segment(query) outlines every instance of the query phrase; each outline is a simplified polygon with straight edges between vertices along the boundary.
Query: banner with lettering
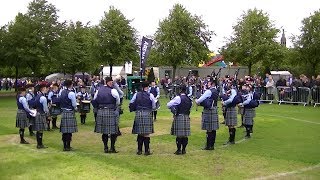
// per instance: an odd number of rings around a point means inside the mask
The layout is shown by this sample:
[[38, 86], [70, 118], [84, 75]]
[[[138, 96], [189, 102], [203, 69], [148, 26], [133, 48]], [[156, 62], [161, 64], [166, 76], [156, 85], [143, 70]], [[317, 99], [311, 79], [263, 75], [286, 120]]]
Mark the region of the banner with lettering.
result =
[[146, 62], [148, 57], [149, 56], [152, 45], [153, 40], [151, 39], [149, 39], [143, 36], [140, 49], [140, 69], [141, 75], [144, 75], [145, 70], [146, 66]]

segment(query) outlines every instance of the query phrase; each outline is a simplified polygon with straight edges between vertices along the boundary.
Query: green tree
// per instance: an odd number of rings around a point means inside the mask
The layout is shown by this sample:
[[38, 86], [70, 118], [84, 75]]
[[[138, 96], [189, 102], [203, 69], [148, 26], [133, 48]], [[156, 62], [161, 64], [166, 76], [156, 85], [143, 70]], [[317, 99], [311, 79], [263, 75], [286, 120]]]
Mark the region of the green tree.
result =
[[297, 37], [294, 40], [294, 44], [295, 48], [299, 53], [299, 57], [295, 59], [297, 60], [297, 64], [306, 66], [306, 70], [308, 74], [312, 75], [316, 75], [316, 71], [320, 66], [319, 67], [320, 61], [320, 11], [318, 10], [308, 17], [302, 20], [301, 35]]
[[[73, 74], [79, 71], [83, 73], [90, 70], [92, 67], [92, 62], [91, 50], [92, 42], [94, 37], [92, 34], [91, 28], [87, 25], [84, 25], [78, 21], [74, 23], [72, 21], [66, 28], [61, 37], [59, 41], [59, 44], [55, 50], [58, 55], [57, 63], [56, 64], [57, 68], [61, 67], [65, 68], [66, 72]], [[65, 63], [65, 67], [61, 66]]]
[[155, 59], [160, 61], [162, 65], [167, 65], [173, 67], [173, 76], [175, 76], [175, 72], [177, 67], [181, 65], [198, 65], [199, 62], [207, 58], [208, 50], [207, 43], [211, 41], [212, 31], [209, 31], [207, 25], [202, 21], [200, 17], [193, 15], [189, 12], [180, 4], [175, 4], [173, 8], [170, 11], [169, 16], [159, 23], [159, 27], [155, 34], [155, 41], [156, 41], [154, 50], [156, 51], [156, 55], [153, 54], [151, 59], [155, 58]]
[[117, 65], [124, 65], [125, 61], [130, 60], [137, 61], [139, 57], [138, 52], [138, 47], [136, 35], [136, 30], [129, 25], [131, 21], [127, 19], [121, 12], [121, 11], [111, 6], [109, 9], [109, 11], [104, 13], [104, 16], [100, 22], [97, 28], [97, 32], [96, 53], [101, 63], [107, 63], [110, 67], [110, 77], [112, 74], [112, 66]]
[[248, 66], [249, 70], [249, 74], [251, 74], [251, 70], [253, 65], [260, 61], [261, 61], [264, 67], [276, 67], [280, 62], [283, 57], [282, 52], [282, 48], [279, 43], [275, 41], [276, 36], [279, 31], [272, 23], [269, 18], [269, 15], [265, 13], [261, 10], [254, 9], [250, 9], [241, 16], [237, 23], [233, 28], [234, 32], [223, 49], [222, 53], [227, 60], [239, 63], [239, 64]]

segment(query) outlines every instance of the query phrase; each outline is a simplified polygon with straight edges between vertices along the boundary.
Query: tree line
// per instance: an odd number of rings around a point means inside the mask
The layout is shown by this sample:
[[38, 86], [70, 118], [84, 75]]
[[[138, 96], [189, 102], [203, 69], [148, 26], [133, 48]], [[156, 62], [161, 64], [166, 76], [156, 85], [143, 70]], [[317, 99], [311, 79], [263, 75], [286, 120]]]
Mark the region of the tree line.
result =
[[[0, 28], [0, 77], [45, 76], [54, 72], [63, 72], [73, 74], [77, 72], [88, 72], [96, 75], [100, 69], [100, 64], [112, 66], [117, 65], [123, 65], [127, 61], [133, 61], [134, 67], [139, 68], [139, 46], [138, 31], [130, 25], [131, 21], [119, 10], [111, 6], [104, 14], [98, 25], [80, 22], [59, 22], [58, 9], [52, 4], [44, 0], [34, 0], [29, 3], [27, 13], [17, 13], [15, 19]], [[295, 73], [303, 73], [314, 76], [319, 71], [320, 53], [320, 12], [316, 11], [302, 21], [301, 34], [292, 38], [294, 48], [287, 48], [280, 45], [277, 40], [277, 35], [279, 31], [264, 11], [255, 9], [250, 9], [241, 15], [233, 29], [233, 33], [219, 52], [225, 56], [225, 60], [249, 67], [249, 74], [264, 73], [270, 70], [289, 70]], [[170, 11], [168, 16], [159, 22], [159, 26], [155, 34], [150, 36], [154, 42], [147, 65], [152, 66], [171, 66], [174, 70], [182, 66], [197, 66], [200, 62], [209, 60], [208, 55], [210, 51], [207, 44], [214, 40], [214, 33], [200, 17], [192, 14], [180, 4], [175, 4]]]

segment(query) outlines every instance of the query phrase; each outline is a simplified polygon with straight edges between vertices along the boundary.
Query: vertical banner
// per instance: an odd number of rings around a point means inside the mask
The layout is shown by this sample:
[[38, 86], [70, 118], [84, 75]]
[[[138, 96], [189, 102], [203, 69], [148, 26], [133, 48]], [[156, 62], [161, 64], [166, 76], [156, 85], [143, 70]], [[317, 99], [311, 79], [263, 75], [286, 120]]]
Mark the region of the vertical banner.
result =
[[149, 39], [143, 36], [140, 49], [140, 73], [141, 79], [144, 74], [146, 65], [146, 63], [147, 59], [150, 53], [151, 48], [153, 40], [151, 39]]

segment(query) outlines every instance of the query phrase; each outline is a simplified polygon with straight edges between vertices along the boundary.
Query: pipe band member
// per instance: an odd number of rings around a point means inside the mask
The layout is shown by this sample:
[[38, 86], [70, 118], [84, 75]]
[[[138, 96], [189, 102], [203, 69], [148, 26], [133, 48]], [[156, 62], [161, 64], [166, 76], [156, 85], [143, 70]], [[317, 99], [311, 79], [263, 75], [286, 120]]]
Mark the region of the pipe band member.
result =
[[[118, 105], [119, 107], [120, 103], [120, 98], [118, 93], [116, 89], [113, 88], [113, 82], [112, 77], [106, 77], [104, 81], [105, 85], [100, 87], [97, 91], [93, 99], [95, 102], [98, 109], [97, 114], [97, 116], [95, 124], [95, 128], [94, 132], [103, 134], [102, 135], [102, 139], [104, 146], [104, 152], [107, 153], [118, 153], [115, 148], [115, 143], [117, 138], [119, 127], [119, 122], [117, 117], [119, 116], [118, 111], [116, 111]], [[108, 147], [108, 139], [110, 135], [111, 143], [111, 147], [109, 151]]]
[[223, 145], [235, 144], [235, 138], [236, 130], [235, 126], [237, 126], [237, 111], [235, 107], [239, 103], [235, 101], [240, 97], [237, 96], [237, 92], [231, 84], [231, 82], [228, 82], [228, 87], [230, 91], [230, 95], [227, 100], [223, 101], [222, 100], [222, 105], [226, 107], [225, 114], [226, 112], [225, 119], [225, 125], [228, 126], [229, 130], [229, 140]]
[[[77, 94], [77, 98], [79, 101], [79, 103], [82, 103], [83, 100], [90, 101], [91, 99], [90, 95], [88, 95], [90, 94], [86, 92], [86, 86], [82, 85], [80, 86], [80, 90]], [[80, 107], [80, 109], [79, 113], [80, 111], [81, 124], [85, 124], [86, 119], [87, 115], [87, 112], [83, 111]]]
[[147, 82], [142, 82], [142, 91], [134, 94], [130, 102], [129, 109], [130, 107], [130, 112], [135, 111], [135, 117], [133, 126], [132, 131], [133, 134], [138, 134], [137, 139], [138, 148], [137, 155], [141, 155], [142, 153], [142, 147], [144, 144], [145, 150], [145, 155], [151, 155], [150, 148], [149, 149], [150, 139], [150, 134], [154, 133], [154, 128], [152, 116], [152, 111], [156, 108], [156, 104], [154, 95], [152, 93], [148, 93], [148, 89], [149, 83]]
[[206, 130], [207, 137], [206, 138], [206, 146], [202, 149], [205, 150], [214, 150], [214, 146], [216, 137], [216, 132], [219, 128], [219, 124], [217, 103], [219, 95], [219, 94], [215, 86], [215, 82], [213, 78], [209, 78], [211, 79], [207, 81], [206, 90], [202, 96], [198, 99], [196, 99], [196, 103], [202, 106], [203, 106], [202, 119], [202, 130]]
[[[35, 97], [36, 97], [34, 93], [34, 84], [27, 84], [26, 87], [27, 88], [26, 98], [30, 109], [36, 109], [35, 104]], [[31, 116], [29, 113], [27, 114], [29, 121], [29, 132], [30, 136], [34, 136], [33, 127], [33, 126], [35, 122], [35, 117]]]
[[155, 108], [153, 112], [152, 110], [152, 113], [154, 121], [158, 120], [157, 119], [157, 111], [160, 107], [160, 100], [159, 102], [160, 94], [160, 90], [158, 86], [157, 87], [155, 81], [153, 81], [152, 80], [151, 85], [148, 90], [148, 93], [154, 94], [152, 95], [155, 97], [156, 103], [156, 110]]
[[46, 82], [42, 82], [39, 86], [39, 91], [36, 97], [35, 102], [36, 109], [37, 111], [35, 120], [34, 129], [36, 131], [37, 147], [38, 149], [42, 149], [47, 148], [47, 147], [43, 145], [43, 131], [47, 130], [47, 119], [49, 115], [49, 111], [48, 106], [47, 99], [45, 96], [48, 90], [48, 86]]
[[62, 111], [61, 121], [60, 126], [60, 131], [62, 134], [63, 147], [63, 151], [71, 151], [72, 149], [71, 145], [72, 137], [72, 133], [78, 132], [77, 123], [75, 115], [75, 111], [77, 110], [76, 95], [74, 91], [73, 90], [73, 84], [71, 80], [67, 80], [63, 83], [66, 87], [65, 89], [61, 91], [60, 100], [60, 104]]
[[60, 129], [57, 126], [56, 121], [57, 123], [57, 116], [61, 114], [60, 100], [59, 95], [59, 85], [57, 83], [53, 83], [52, 86], [51, 90], [48, 94], [48, 99], [50, 106], [50, 113], [52, 120], [52, 129]]
[[[175, 135], [176, 137], [177, 152], [173, 153], [177, 155], [186, 154], [186, 149], [188, 142], [188, 136], [190, 136], [191, 135], [190, 130], [190, 116], [189, 118], [191, 108], [192, 106], [192, 100], [186, 94], [187, 88], [185, 85], [181, 85], [183, 86], [180, 86], [180, 95], [177, 96], [167, 103], [167, 107], [173, 112], [173, 120], [171, 130], [171, 135]], [[182, 146], [182, 151], [181, 149]]]
[[31, 113], [32, 115], [32, 111], [31, 111], [27, 102], [27, 100], [25, 97], [26, 93], [26, 89], [24, 88], [19, 88], [18, 93], [16, 99], [17, 106], [18, 108], [16, 116], [16, 127], [19, 128], [20, 142], [22, 144], [30, 144], [24, 138], [24, 131], [26, 127], [29, 127], [28, 114]]

